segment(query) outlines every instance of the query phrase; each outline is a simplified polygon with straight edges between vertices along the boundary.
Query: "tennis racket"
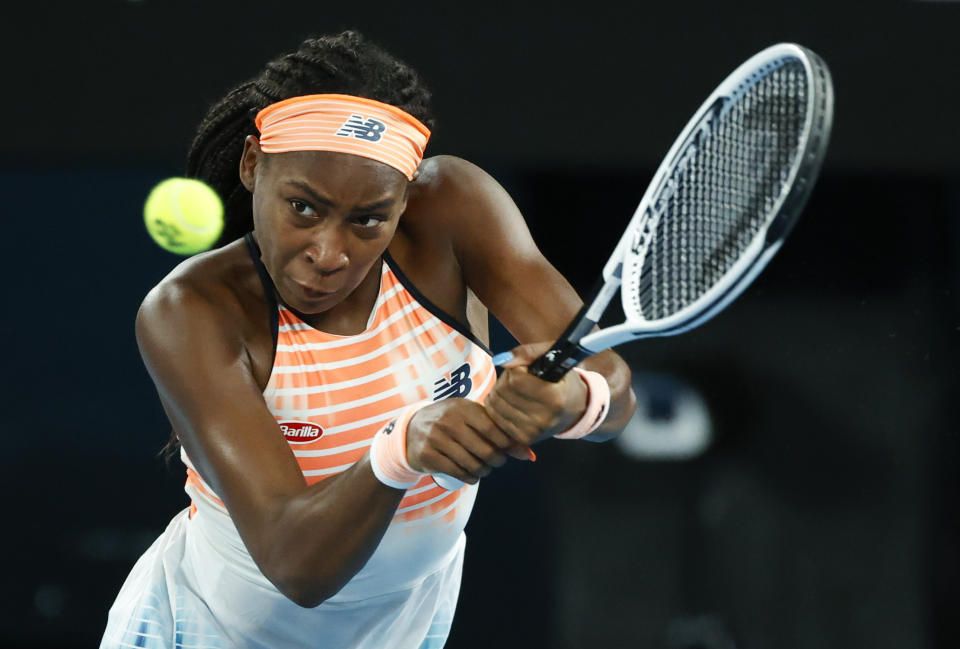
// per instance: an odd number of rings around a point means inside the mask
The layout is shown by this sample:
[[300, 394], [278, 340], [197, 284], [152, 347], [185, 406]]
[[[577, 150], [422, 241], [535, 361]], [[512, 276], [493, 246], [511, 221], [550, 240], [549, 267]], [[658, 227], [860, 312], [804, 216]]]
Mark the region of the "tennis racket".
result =
[[[819, 174], [830, 137], [834, 100], [831, 76], [825, 63], [812, 51], [794, 43], [780, 43], [764, 49], [743, 63], [718, 86], [689, 121], [656, 172], [616, 248], [603, 269], [602, 281], [552, 348], [528, 367], [529, 373], [555, 383], [584, 358], [623, 343], [644, 338], [677, 335], [701, 325], [721, 311], [748, 287], [780, 248], [802, 210]], [[623, 323], [593, 331], [618, 289], [626, 319]], [[447, 489], [457, 489], [464, 483], [441, 473], [433, 478]]]

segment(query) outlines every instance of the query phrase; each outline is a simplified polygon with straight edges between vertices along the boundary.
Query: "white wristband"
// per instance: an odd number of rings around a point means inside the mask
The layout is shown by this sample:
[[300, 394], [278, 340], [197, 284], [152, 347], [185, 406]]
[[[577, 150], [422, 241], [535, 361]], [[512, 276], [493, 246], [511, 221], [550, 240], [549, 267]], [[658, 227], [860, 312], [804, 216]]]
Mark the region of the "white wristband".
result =
[[578, 373], [588, 388], [587, 406], [582, 417], [569, 430], [553, 435], [559, 439], [577, 439], [587, 436], [599, 427], [605, 419], [609, 411], [610, 401], [610, 390], [605, 378], [602, 374], [576, 367], [572, 370]]
[[416, 484], [424, 474], [413, 469], [407, 461], [406, 446], [406, 435], [408, 423], [415, 412], [425, 404], [418, 403], [408, 407], [394, 420], [385, 425], [374, 437], [369, 453], [371, 469], [378, 480], [387, 485], [394, 488], [404, 490], [408, 489]]

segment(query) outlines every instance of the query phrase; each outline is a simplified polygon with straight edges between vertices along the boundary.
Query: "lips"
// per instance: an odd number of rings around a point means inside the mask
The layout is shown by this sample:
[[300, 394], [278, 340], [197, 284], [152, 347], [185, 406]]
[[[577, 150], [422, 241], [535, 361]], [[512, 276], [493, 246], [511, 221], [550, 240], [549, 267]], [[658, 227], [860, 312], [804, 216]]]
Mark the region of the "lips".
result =
[[335, 290], [324, 290], [312, 288], [297, 282], [295, 282], [305, 296], [312, 299], [320, 299], [331, 295], [335, 293]]

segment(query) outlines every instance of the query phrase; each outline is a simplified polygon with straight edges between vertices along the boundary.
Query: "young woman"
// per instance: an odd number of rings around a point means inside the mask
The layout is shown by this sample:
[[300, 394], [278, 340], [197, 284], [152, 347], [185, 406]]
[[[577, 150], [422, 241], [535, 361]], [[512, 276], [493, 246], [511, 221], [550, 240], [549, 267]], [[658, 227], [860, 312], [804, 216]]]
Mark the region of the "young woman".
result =
[[[220, 247], [183, 262], [147, 295], [136, 318], [136, 339], [182, 450], [191, 504], [138, 561], [112, 607], [101, 647], [216, 647], [433, 648], [445, 644], [458, 594], [466, 524], [480, 479], [511, 457], [529, 459], [531, 445], [552, 435], [607, 440], [624, 427], [634, 408], [627, 367], [613, 352], [598, 353], [554, 385], [527, 374], [526, 366], [556, 338], [581, 305], [576, 292], [540, 254], [508, 193], [478, 167], [455, 157], [422, 158], [432, 122], [428, 94], [415, 72], [353, 31], [304, 41], [297, 50], [270, 62], [262, 74], [230, 91], [203, 119], [188, 157], [188, 174], [210, 183], [225, 200], [227, 221]], [[521, 343], [499, 378], [485, 344], [488, 308]], [[449, 492], [432, 478], [442, 472], [468, 484]]]

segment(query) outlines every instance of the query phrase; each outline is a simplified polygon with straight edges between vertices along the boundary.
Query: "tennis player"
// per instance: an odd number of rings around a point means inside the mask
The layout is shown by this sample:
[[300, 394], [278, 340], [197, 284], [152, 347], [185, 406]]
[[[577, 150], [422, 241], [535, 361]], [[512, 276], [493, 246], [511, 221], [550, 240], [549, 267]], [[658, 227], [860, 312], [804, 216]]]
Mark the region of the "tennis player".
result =
[[[432, 124], [428, 93], [414, 71], [355, 32], [304, 40], [297, 50], [269, 62], [261, 75], [230, 90], [203, 119], [189, 153], [187, 174], [210, 183], [225, 200], [227, 224], [219, 247], [183, 262], [146, 295], [136, 319], [137, 342], [180, 446], [191, 503], [135, 564], [111, 609], [101, 647], [230, 647], [363, 649], [443, 647], [457, 602], [468, 518], [480, 479], [512, 457], [530, 459], [530, 446], [551, 436], [602, 441], [618, 434], [635, 407], [626, 364], [611, 351], [592, 356], [557, 384], [534, 378], [524, 368], [558, 336], [582, 304], [573, 288], [540, 254], [511, 198], [488, 174], [462, 159], [445, 156], [423, 159]], [[499, 378], [486, 345], [488, 308], [521, 343]], [[468, 485], [449, 492], [433, 479], [442, 472]]]

